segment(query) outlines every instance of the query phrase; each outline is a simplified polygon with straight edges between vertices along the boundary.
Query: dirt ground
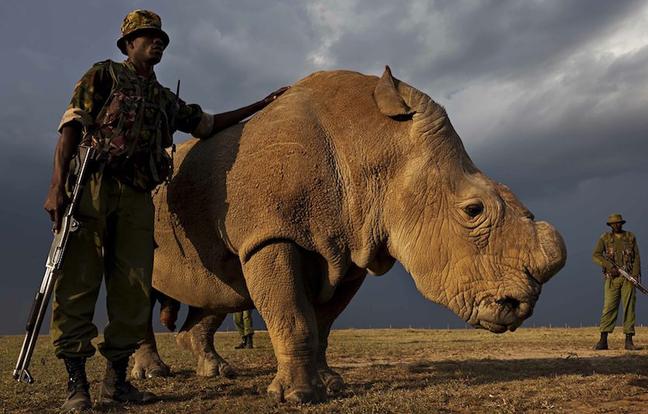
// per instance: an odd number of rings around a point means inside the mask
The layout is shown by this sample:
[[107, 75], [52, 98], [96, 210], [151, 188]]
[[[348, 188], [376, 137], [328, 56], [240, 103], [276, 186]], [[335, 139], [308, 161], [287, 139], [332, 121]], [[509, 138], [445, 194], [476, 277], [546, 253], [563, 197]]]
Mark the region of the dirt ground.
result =
[[[620, 330], [610, 336], [610, 351], [592, 351], [592, 346], [598, 338], [597, 328], [522, 328], [515, 332], [498, 335], [472, 329], [442, 330], [387, 329], [333, 331], [330, 342], [329, 364], [343, 376], [347, 385], [345, 390], [324, 403], [303, 406], [277, 405], [266, 398], [265, 389], [274, 376], [275, 362], [267, 332], [258, 332], [255, 336], [255, 350], [233, 350], [238, 338], [234, 332], [219, 332], [216, 337], [216, 349], [239, 371], [238, 379], [200, 378], [195, 375], [193, 357], [186, 351], [176, 348], [173, 334], [159, 334], [158, 339], [162, 357], [173, 367], [172, 378], [134, 381], [137, 386], [152, 391], [161, 397], [158, 402], [143, 406], [95, 407], [95, 412], [182, 413], [532, 413], [648, 413], [648, 328], [639, 328], [635, 343], [643, 348], [635, 352], [623, 351], [623, 335]], [[11, 375], [22, 339], [18, 336], [3, 336], [0, 341], [0, 413], [55, 413], [64, 400], [65, 377], [63, 365], [53, 356], [48, 337], [41, 338], [30, 370], [37, 383], [28, 385], [15, 382]], [[96, 357], [90, 360], [88, 370], [92, 394], [97, 394], [103, 368], [102, 358]]]

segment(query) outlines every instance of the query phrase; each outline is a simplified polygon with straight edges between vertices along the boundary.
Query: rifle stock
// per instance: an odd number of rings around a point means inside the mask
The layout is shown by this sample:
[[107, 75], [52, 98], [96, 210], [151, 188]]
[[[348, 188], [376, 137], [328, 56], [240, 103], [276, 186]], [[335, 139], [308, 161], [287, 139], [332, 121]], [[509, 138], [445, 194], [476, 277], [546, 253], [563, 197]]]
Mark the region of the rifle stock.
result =
[[648, 289], [641, 284], [639, 280], [631, 275], [626, 271], [624, 269], [617, 266], [617, 269], [621, 275], [622, 276], [629, 281], [641, 292], [648, 295]]

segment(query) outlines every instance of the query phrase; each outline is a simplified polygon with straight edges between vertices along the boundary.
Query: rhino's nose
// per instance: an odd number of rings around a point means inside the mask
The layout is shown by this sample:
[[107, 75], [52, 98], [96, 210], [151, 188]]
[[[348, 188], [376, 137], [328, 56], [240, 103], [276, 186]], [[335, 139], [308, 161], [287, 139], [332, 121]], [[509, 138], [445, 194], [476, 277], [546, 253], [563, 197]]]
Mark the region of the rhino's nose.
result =
[[541, 283], [545, 283], [556, 273], [563, 267], [566, 261], [567, 254], [565, 244], [561, 236], [553, 226], [543, 220], [535, 223], [543, 258], [538, 264], [538, 269], [534, 273], [534, 278]]
[[533, 303], [535, 302], [522, 301], [510, 296], [508, 296], [501, 299], [494, 301], [503, 308], [511, 312], [520, 319], [523, 320], [530, 316], [533, 311]]
[[530, 303], [526, 302], [521, 302], [518, 308], [517, 314], [520, 319], [525, 319], [531, 316], [533, 312], [533, 307]]

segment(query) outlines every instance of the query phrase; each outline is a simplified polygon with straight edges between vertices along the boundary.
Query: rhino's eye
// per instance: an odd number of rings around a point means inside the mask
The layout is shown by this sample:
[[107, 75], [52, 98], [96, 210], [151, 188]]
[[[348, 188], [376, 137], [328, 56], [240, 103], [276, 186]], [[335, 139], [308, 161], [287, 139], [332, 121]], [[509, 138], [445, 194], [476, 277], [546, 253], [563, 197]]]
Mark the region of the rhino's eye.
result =
[[464, 212], [471, 218], [475, 218], [477, 216], [482, 213], [484, 208], [482, 203], [471, 203], [463, 208]]

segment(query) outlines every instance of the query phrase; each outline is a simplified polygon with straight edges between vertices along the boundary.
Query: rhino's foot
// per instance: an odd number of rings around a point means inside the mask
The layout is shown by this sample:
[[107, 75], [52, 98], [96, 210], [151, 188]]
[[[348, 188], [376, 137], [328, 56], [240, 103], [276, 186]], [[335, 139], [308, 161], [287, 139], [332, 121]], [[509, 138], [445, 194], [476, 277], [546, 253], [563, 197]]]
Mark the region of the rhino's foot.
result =
[[231, 365], [221, 358], [218, 358], [212, 355], [199, 356], [196, 369], [196, 373], [198, 376], [209, 377], [221, 376], [227, 378], [235, 378], [237, 374], [236, 370]]
[[133, 368], [131, 372], [131, 377], [138, 379], [161, 377], [166, 377], [170, 375], [171, 371], [170, 367], [163, 362], [157, 353], [152, 353], [148, 352], [148, 353], [135, 354], [135, 360]]
[[326, 388], [328, 394], [336, 394], [340, 392], [344, 389], [345, 385], [344, 381], [340, 374], [327, 367], [328, 368], [319, 368], [318, 372], [324, 385]]
[[179, 333], [176, 337], [176, 342], [178, 346], [192, 352], [197, 358], [196, 374], [199, 376], [208, 377], [222, 376], [226, 378], [235, 378], [237, 374], [236, 370], [226, 361], [221, 357], [215, 351], [207, 338], [201, 335], [196, 335], [195, 332], [187, 331]]
[[273, 400], [277, 402], [286, 402], [299, 404], [308, 403], [314, 403], [321, 402], [326, 400], [326, 393], [324, 385], [318, 376], [314, 376], [310, 381], [296, 381], [297, 378], [277, 373], [274, 379], [267, 389], [268, 396]]

